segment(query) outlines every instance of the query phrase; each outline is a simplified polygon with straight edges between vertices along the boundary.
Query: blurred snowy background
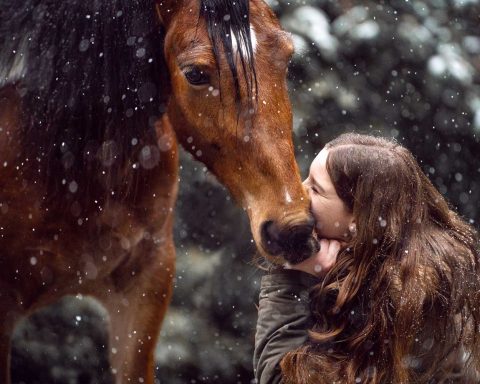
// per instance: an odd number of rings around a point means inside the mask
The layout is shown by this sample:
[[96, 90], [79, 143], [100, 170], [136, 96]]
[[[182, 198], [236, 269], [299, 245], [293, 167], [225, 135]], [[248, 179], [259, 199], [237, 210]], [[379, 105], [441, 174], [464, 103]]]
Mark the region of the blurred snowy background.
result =
[[[295, 108], [294, 137], [298, 160], [304, 177], [310, 162], [326, 141], [345, 131], [373, 132], [395, 137], [414, 152], [428, 176], [465, 218], [477, 227], [480, 219], [480, 0], [428, 0], [354, 1], [348, 0], [268, 1], [279, 17], [284, 28], [293, 34], [296, 50], [289, 72], [291, 98]], [[157, 351], [157, 381], [162, 384], [205, 383], [253, 383], [251, 362], [259, 280], [262, 273], [251, 262], [254, 251], [246, 215], [232, 203], [228, 194], [202, 166], [182, 152], [181, 184], [175, 229], [178, 259], [174, 298], [163, 327]], [[12, 360], [14, 383], [77, 384], [111, 383], [106, 358], [106, 326], [102, 320], [102, 310], [86, 298], [67, 298], [60, 303], [44, 310], [19, 326], [16, 331]]]

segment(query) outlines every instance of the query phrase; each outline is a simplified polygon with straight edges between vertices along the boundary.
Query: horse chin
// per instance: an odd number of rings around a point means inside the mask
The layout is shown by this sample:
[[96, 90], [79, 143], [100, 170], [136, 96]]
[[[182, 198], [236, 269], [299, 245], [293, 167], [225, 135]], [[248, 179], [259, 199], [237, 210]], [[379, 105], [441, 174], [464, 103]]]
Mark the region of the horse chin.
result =
[[265, 258], [269, 263], [276, 265], [283, 265], [287, 263], [294, 265], [299, 263], [307, 259], [315, 254], [319, 251], [320, 247], [318, 241], [312, 236], [302, 247], [298, 247], [295, 249], [279, 249], [278, 252], [272, 253], [271, 250], [267, 251], [262, 247], [258, 247], [260, 252]]
[[267, 262], [270, 266], [277, 267], [282, 266], [286, 264], [286, 260], [281, 256], [275, 256], [265, 253], [262, 249], [260, 252], [263, 256]]

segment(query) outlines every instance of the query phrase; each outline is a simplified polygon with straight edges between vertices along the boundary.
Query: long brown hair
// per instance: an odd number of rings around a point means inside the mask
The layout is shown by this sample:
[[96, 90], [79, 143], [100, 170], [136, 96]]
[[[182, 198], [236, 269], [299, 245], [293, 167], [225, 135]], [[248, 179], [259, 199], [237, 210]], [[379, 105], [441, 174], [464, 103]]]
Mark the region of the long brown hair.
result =
[[476, 231], [455, 213], [425, 175], [410, 152], [396, 142], [387, 139], [357, 134], [345, 134], [325, 145], [328, 150], [327, 170], [339, 196], [352, 211], [357, 227], [356, 235], [339, 255], [336, 264], [323, 281], [314, 288], [311, 294], [311, 310], [315, 322], [307, 344], [287, 354], [281, 363], [284, 383], [306, 384], [333, 383], [411, 383], [444, 382], [456, 374], [462, 383], [479, 382], [480, 362], [480, 273], [478, 239]]

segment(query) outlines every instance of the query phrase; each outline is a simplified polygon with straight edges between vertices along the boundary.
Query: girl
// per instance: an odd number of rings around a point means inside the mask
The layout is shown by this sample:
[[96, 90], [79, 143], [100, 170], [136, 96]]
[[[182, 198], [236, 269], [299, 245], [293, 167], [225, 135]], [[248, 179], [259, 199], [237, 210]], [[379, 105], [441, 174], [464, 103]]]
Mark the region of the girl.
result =
[[409, 151], [395, 142], [386, 139], [356, 134], [345, 134], [327, 144], [312, 163], [309, 176], [304, 183], [309, 192], [321, 249], [316, 255], [297, 265], [276, 269], [262, 278], [254, 360], [257, 382], [261, 384], [394, 383], [480, 383], [480, 269], [477, 233], [455, 213], [425, 175]]

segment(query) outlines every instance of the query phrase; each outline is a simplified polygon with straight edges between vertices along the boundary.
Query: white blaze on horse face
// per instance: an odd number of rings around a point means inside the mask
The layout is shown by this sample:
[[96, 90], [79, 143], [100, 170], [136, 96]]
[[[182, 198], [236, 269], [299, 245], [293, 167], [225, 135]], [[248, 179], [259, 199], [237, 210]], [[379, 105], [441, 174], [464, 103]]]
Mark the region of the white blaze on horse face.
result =
[[[257, 44], [257, 39], [255, 31], [252, 25], [250, 25], [250, 33], [252, 48], [252, 52], [254, 53], [256, 52]], [[236, 37], [233, 33], [231, 33], [232, 37], [232, 44], [233, 50], [236, 54], [238, 51], [239, 44]], [[246, 52], [247, 50], [243, 41], [240, 44], [243, 52]]]
[[289, 190], [285, 190], [285, 200], [287, 204], [290, 204], [292, 201], [292, 199], [288, 191]]

